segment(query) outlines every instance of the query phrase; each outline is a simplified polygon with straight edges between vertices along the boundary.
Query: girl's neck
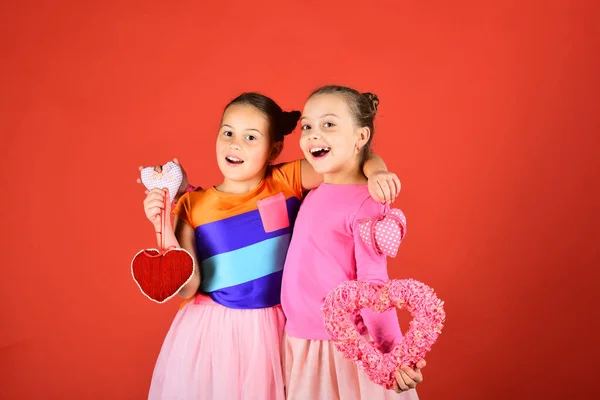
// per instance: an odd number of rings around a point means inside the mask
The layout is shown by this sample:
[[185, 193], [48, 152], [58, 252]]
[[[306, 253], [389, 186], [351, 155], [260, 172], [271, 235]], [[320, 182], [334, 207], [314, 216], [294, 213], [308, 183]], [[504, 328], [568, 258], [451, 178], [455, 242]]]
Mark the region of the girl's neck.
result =
[[234, 181], [224, 177], [224, 181], [219, 185], [215, 187], [217, 191], [230, 194], [245, 194], [250, 192], [257, 188], [262, 182], [264, 178], [264, 175], [252, 179], [241, 181]]
[[350, 168], [350, 169], [333, 172], [324, 174], [324, 183], [329, 184], [347, 185], [354, 184], [364, 184], [368, 183], [368, 180], [360, 169], [356, 168]]

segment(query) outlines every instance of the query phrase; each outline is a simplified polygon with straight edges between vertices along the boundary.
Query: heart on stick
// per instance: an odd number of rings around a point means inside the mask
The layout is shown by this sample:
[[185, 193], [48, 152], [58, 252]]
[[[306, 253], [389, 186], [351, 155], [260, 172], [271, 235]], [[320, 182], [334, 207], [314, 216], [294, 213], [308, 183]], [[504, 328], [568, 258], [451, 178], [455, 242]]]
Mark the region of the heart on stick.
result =
[[141, 180], [144, 185], [149, 191], [156, 188], [161, 189], [168, 189], [171, 202], [173, 201], [178, 192], [183, 180], [183, 174], [180, 166], [171, 161], [163, 165], [161, 172], [157, 172], [153, 167], [146, 167], [141, 170]]
[[[348, 359], [364, 370], [372, 381], [388, 389], [392, 389], [395, 381], [394, 371], [401, 366], [406, 365], [413, 368], [419, 360], [423, 359], [441, 333], [445, 319], [444, 303], [436, 295], [433, 289], [422, 283], [412, 279], [391, 280], [384, 284], [379, 284], [363, 281], [345, 281], [327, 295], [322, 310], [326, 330], [338, 350]], [[396, 346], [388, 353], [384, 353], [360, 334], [355, 324], [356, 318], [362, 308], [370, 308], [376, 312], [382, 312], [395, 307], [408, 310], [413, 316], [409, 329]]]
[[165, 233], [167, 229], [171, 229], [170, 218], [166, 217], [169, 211], [168, 195], [165, 189], [164, 193], [164, 207], [161, 213], [161, 231], [156, 233], [161, 234], [161, 249], [148, 249], [140, 250], [133, 258], [131, 264], [131, 272], [134, 280], [143, 294], [149, 299], [157, 303], [161, 304], [173, 298], [192, 278], [196, 268], [194, 259], [188, 251], [182, 248], [173, 247], [165, 248]]

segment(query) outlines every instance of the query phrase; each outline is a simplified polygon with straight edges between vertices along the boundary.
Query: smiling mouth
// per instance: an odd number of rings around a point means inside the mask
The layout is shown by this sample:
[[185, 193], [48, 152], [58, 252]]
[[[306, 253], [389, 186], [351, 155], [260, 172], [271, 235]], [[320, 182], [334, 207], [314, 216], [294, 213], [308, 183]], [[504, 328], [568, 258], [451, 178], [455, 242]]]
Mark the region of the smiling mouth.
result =
[[330, 147], [318, 147], [310, 149], [310, 151], [311, 155], [316, 158], [319, 158], [324, 156], [330, 152]]
[[225, 158], [228, 163], [232, 164], [236, 164], [236, 165], [244, 163], [244, 161], [238, 158], [230, 156], [228, 156]]

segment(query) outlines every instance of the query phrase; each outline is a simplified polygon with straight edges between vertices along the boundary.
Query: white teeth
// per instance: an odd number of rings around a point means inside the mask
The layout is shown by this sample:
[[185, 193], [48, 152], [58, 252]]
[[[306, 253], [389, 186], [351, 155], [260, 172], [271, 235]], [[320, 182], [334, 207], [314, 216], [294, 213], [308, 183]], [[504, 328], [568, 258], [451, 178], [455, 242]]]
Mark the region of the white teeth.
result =
[[323, 148], [314, 148], [310, 149], [310, 152], [314, 154], [314, 153], [319, 152], [325, 151], [329, 151], [330, 149], [329, 147], [325, 147]]
[[229, 161], [236, 162], [240, 162], [243, 160], [233, 157], [226, 157]]

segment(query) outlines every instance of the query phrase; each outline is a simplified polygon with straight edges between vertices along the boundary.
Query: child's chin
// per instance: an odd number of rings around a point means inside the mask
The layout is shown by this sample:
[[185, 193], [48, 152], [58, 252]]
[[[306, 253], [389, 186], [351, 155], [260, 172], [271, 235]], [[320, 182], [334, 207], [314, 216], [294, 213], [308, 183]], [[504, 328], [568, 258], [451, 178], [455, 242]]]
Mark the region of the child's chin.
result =
[[238, 182], [247, 180], [251, 178], [252, 177], [248, 177], [248, 174], [244, 171], [239, 171], [239, 172], [226, 169], [221, 169], [221, 172], [223, 176], [227, 179], [231, 181]]
[[319, 165], [313, 165], [314, 168], [316, 172], [322, 175], [326, 174], [330, 174], [334, 172], [336, 172], [331, 167]]

